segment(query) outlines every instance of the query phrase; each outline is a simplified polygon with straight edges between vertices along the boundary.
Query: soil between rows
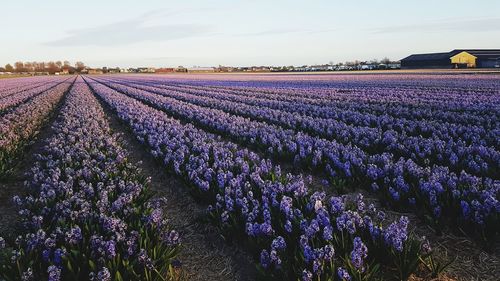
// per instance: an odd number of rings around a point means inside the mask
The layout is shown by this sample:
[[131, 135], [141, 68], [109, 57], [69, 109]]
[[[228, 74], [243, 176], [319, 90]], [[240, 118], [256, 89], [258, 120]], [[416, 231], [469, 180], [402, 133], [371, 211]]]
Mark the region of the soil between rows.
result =
[[151, 178], [151, 187], [157, 197], [163, 197], [167, 199], [164, 210], [173, 228], [180, 232], [183, 246], [179, 258], [183, 265], [183, 269], [187, 274], [189, 280], [211, 281], [226, 280], [257, 280], [257, 271], [251, 257], [241, 249], [233, 245], [228, 244], [218, 232], [216, 228], [208, 223], [202, 221], [205, 215], [206, 206], [197, 203], [189, 193], [188, 189], [182, 181], [166, 171], [154, 158], [143, 144], [134, 138], [130, 130], [104, 102], [98, 98], [105, 112], [112, 130], [120, 135], [120, 141], [129, 154], [128, 159], [141, 169], [143, 175]]

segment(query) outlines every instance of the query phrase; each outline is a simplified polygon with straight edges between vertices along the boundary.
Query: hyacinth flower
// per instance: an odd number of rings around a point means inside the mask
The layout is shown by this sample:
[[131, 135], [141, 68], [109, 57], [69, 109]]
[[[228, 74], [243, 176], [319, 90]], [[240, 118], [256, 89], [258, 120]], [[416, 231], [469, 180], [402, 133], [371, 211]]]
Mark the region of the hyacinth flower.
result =
[[[456, 172], [460, 172], [462, 168], [475, 175], [495, 177], [494, 168], [498, 166], [499, 152], [492, 148], [481, 144], [464, 145], [462, 140], [442, 140], [438, 138], [425, 138], [418, 134], [408, 137], [406, 133], [401, 134], [392, 129], [384, 131], [377, 128], [369, 128], [365, 126], [355, 126], [349, 125], [335, 119], [327, 119], [306, 117], [277, 109], [269, 109], [259, 106], [248, 105], [244, 103], [221, 100], [217, 94], [214, 98], [207, 96], [207, 89], [201, 93], [182, 90], [171, 90], [148, 85], [134, 84], [128, 82], [118, 82], [107, 80], [109, 85], [125, 91], [131, 87], [157, 94], [168, 98], [172, 98], [180, 102], [184, 102], [209, 108], [209, 110], [221, 110], [225, 112], [259, 121], [277, 125], [286, 128], [299, 130], [325, 138], [335, 140], [343, 144], [350, 144], [355, 145], [371, 153], [391, 153], [397, 156], [402, 156], [411, 159], [420, 165], [431, 163], [448, 166]], [[465, 165], [466, 157], [475, 159], [480, 162], [477, 166]], [[457, 161], [447, 161], [453, 157], [457, 158]], [[161, 103], [156, 102], [152, 104], [160, 105]], [[147, 98], [142, 94], [140, 98]]]
[[47, 141], [30, 174], [30, 180], [26, 183], [27, 196], [15, 196], [13, 201], [20, 209], [19, 213], [26, 230], [14, 242], [6, 246], [0, 243], [5, 248], [9, 261], [1, 259], [0, 270], [0, 279], [13, 280], [37, 280], [41, 279], [56, 280], [165, 280], [171, 277], [172, 267], [171, 263], [175, 260], [180, 242], [179, 234], [167, 225], [161, 209], [161, 202], [151, 199], [148, 182], [127, 159], [127, 155], [110, 129], [102, 109], [82, 79], [78, 78], [68, 95], [58, 118], [52, 126], [54, 133]]
[[[391, 245], [387, 244], [384, 238], [385, 229], [381, 226], [381, 221], [384, 217], [372, 206], [366, 206], [361, 196], [353, 201], [344, 198], [336, 197], [329, 199], [322, 193], [310, 193], [302, 177], [283, 173], [279, 167], [255, 154], [232, 143], [224, 141], [208, 132], [198, 129], [190, 124], [184, 124], [134, 99], [92, 80], [87, 80], [90, 86], [131, 128], [138, 139], [150, 148], [151, 154], [164, 164], [166, 168], [186, 180], [194, 194], [210, 203], [209, 212], [215, 222], [228, 239], [243, 240], [248, 248], [255, 253], [263, 272], [268, 277], [292, 279], [302, 276], [312, 276], [316, 279], [325, 279], [336, 274], [337, 266], [347, 266], [345, 255], [350, 252], [355, 235], [361, 237], [367, 248], [377, 247], [379, 253], [372, 256], [366, 264], [367, 270], [362, 273], [375, 271], [372, 263], [382, 263], [388, 266], [395, 262], [390, 254]], [[389, 256], [388, 261], [379, 257]]]
[[[145, 102], [152, 106], [166, 111], [170, 114], [220, 134], [231, 137], [235, 141], [260, 149], [270, 156], [285, 159], [292, 157], [299, 167], [301, 162], [305, 169], [322, 169], [330, 178], [331, 182], [335, 183], [341, 179], [349, 183], [359, 183], [376, 192], [394, 208], [413, 209], [418, 205], [422, 216], [431, 218], [430, 222], [436, 226], [459, 224], [474, 234], [491, 239], [495, 237], [500, 202], [496, 199], [499, 191], [495, 182], [487, 177], [480, 178], [462, 171], [459, 176], [447, 163], [440, 163], [449, 166], [431, 165], [429, 169], [415, 158], [404, 156], [401, 151], [392, 151], [375, 154], [369, 150], [357, 148], [363, 146], [358, 143], [346, 144], [328, 140], [287, 129], [272, 122], [260, 122], [240, 116], [227, 113], [244, 108], [255, 111], [253, 116], [263, 116], [262, 109], [258, 107], [245, 107], [238, 103], [229, 104], [230, 111], [225, 107], [219, 110], [225, 103], [217, 99], [207, 101], [206, 97], [198, 97], [182, 92], [168, 91], [147, 85], [139, 85], [122, 82], [118, 83], [106, 79], [105, 84], [130, 96]], [[468, 202], [477, 201], [478, 205], [475, 217], [457, 216], [459, 202], [464, 200]], [[483, 148], [472, 149], [488, 158], [489, 167], [497, 167], [500, 155], [495, 150]], [[387, 132], [383, 136], [373, 137], [382, 141], [384, 147], [403, 142], [395, 137], [393, 133]], [[399, 147], [417, 147], [428, 146], [426, 139], [423, 144], [412, 144], [413, 138]], [[433, 145], [439, 150], [445, 149], [443, 142], [436, 141]], [[452, 148], [461, 151], [460, 155], [473, 155], [464, 148]], [[436, 154], [434, 150], [426, 148], [430, 154]], [[345, 139], [352, 140], [357, 138], [345, 136]], [[345, 184], [334, 184], [339, 187]], [[275, 112], [269, 116], [277, 116]], [[476, 179], [471, 181], [464, 178]]]

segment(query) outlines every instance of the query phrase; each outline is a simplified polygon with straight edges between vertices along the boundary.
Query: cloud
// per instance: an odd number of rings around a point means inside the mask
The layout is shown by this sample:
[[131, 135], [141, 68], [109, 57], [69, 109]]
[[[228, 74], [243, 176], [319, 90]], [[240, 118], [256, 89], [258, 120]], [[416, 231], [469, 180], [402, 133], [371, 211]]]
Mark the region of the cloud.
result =
[[264, 36], [271, 35], [296, 34], [312, 34], [329, 32], [337, 30], [338, 29], [320, 29], [316, 30], [312, 29], [290, 29], [286, 28], [284, 29], [274, 29], [261, 31], [244, 33], [235, 34], [232, 36]]
[[109, 46], [126, 45], [146, 41], [165, 41], [186, 38], [208, 34], [213, 28], [208, 25], [179, 23], [163, 25], [148, 25], [149, 20], [160, 17], [163, 17], [173, 13], [161, 10], [159, 11], [152, 11], [135, 18], [127, 20], [90, 28], [71, 30], [67, 31], [68, 35], [66, 37], [45, 43], [45, 45], [52, 46]]
[[459, 19], [429, 22], [419, 24], [392, 26], [370, 29], [375, 33], [390, 33], [413, 32], [433, 32], [446, 31], [469, 32], [494, 31], [500, 31], [500, 18], [484, 18], [482, 19]]

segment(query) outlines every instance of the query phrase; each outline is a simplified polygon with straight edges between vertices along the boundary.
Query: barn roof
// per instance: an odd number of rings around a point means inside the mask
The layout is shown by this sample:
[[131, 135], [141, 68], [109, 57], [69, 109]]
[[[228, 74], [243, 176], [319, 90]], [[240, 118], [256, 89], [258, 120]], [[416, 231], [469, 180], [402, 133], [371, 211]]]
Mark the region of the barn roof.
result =
[[420, 61], [439, 60], [443, 60], [448, 59], [452, 56], [453, 56], [452, 52], [444, 52], [442, 53], [437, 53], [417, 54], [413, 54], [401, 60], [402, 61]]
[[500, 49], [458, 49], [453, 51], [461, 52], [464, 51], [470, 54], [475, 56], [479, 59], [497, 58], [500, 57]]

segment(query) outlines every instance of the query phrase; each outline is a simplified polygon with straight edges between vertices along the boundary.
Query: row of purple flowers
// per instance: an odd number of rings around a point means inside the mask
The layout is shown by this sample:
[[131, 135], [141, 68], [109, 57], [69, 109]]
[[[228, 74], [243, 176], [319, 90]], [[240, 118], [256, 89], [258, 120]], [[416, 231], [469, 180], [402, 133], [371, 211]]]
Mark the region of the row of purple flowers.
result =
[[397, 159], [388, 153], [369, 155], [355, 146], [340, 144], [334, 141], [329, 141], [264, 123], [253, 121], [215, 109], [199, 106], [117, 83], [105, 82], [110, 86], [140, 100], [148, 102], [152, 106], [165, 110], [171, 115], [199, 125], [208, 130], [230, 137], [236, 141], [262, 149], [272, 156], [279, 158], [292, 158], [296, 164], [325, 171], [333, 181], [343, 178], [358, 183], [377, 192], [387, 201], [396, 206], [404, 206], [413, 208], [423, 215], [431, 216], [440, 222], [457, 223], [472, 232], [490, 238], [495, 237], [498, 232], [500, 205], [497, 198], [500, 191], [499, 183], [487, 178], [478, 178], [463, 172], [458, 175], [441, 166], [423, 167], [410, 160], [402, 158]]
[[61, 79], [60, 80], [48, 83], [43, 84], [32, 88], [24, 89], [17, 93], [4, 97], [0, 99], [0, 113], [2, 113], [10, 108], [14, 108], [15, 106], [19, 105], [28, 101], [32, 98], [37, 96], [61, 83], [65, 80]]
[[[351, 110], [365, 114], [372, 114], [378, 116], [389, 116], [397, 118], [404, 118], [412, 121], [417, 120], [459, 124], [468, 124], [491, 129], [497, 127], [500, 116], [498, 115], [499, 99], [498, 87], [491, 86], [482, 96], [478, 88], [452, 91], [449, 87], [444, 87], [437, 90], [430, 90], [426, 87], [421, 89], [413, 87], [411, 88], [387, 87], [384, 80], [374, 85], [366, 84], [367, 80], [362, 80], [361, 85], [350, 82], [346, 85], [334, 83], [330, 88], [316, 87], [312, 84], [306, 83], [292, 87], [280, 88], [280, 83], [274, 81], [267, 84], [258, 84], [253, 87], [238, 87], [214, 86], [218, 82], [225, 83], [221, 81], [201, 82], [202, 88], [209, 88], [217, 92], [234, 93], [248, 97], [263, 97], [281, 102], [291, 102], [314, 107], [328, 109], [324, 111], [319, 111], [321, 115], [316, 117], [328, 117], [336, 111]], [[194, 87], [180, 80], [153, 79], [149, 78], [146, 83], [168, 85], [177, 84], [183, 87]], [[143, 81], [144, 78], [139, 79], [134, 76], [133, 81]], [[429, 99], [435, 102], [429, 103]]]
[[0, 100], [6, 97], [25, 91], [41, 86], [44, 84], [56, 82], [62, 80], [60, 77], [48, 77], [44, 76], [44, 77], [29, 78], [15, 79], [4, 79], [0, 80]]
[[40, 127], [48, 118], [59, 103], [64, 94], [71, 85], [72, 81], [66, 81], [41, 93], [29, 101], [18, 106], [0, 117], [0, 176], [5, 176], [12, 168], [14, 158], [22, 151], [27, 143], [37, 134]]
[[79, 78], [71, 89], [58, 118], [52, 126], [53, 135], [48, 139], [30, 174], [30, 180], [26, 183], [27, 195], [22, 197], [16, 196], [13, 200], [18, 207], [24, 230], [20, 236], [6, 245], [3, 239], [0, 248], [2, 252], [11, 251], [6, 255], [0, 255], [0, 279], [13, 280], [36, 280], [47, 279], [51, 281], [62, 280], [166, 280], [173, 271], [171, 265], [178, 251], [179, 235], [176, 231], [170, 230], [162, 213], [161, 200], [150, 200], [151, 194], [148, 188], [148, 182], [127, 159], [127, 155], [108, 125], [103, 110], [83, 80]]
[[[500, 145], [500, 140], [497, 139], [499, 132], [488, 130], [481, 126], [477, 126], [469, 124], [461, 124], [426, 120], [410, 119], [393, 117], [386, 114], [380, 115], [348, 109], [333, 107], [327, 107], [320, 105], [313, 105], [284, 99], [278, 100], [266, 97], [266, 94], [248, 93], [243, 91], [186, 85], [181, 86], [167, 85], [152, 80], [152, 82], [145, 82], [141, 80], [129, 80], [130, 83], [153, 86], [164, 89], [168, 89], [182, 92], [236, 102], [248, 105], [278, 110], [293, 114], [297, 113], [310, 120], [318, 120], [331, 119], [343, 122], [348, 125], [375, 128], [385, 131], [392, 130], [407, 136], [412, 136], [435, 137], [444, 141], [462, 141], [471, 146], [471, 144], [496, 146]], [[113, 79], [115, 81], [127, 82], [127, 80]]]
[[[391, 153], [396, 158], [402, 157], [412, 160], [422, 166], [426, 166], [435, 164], [448, 167], [452, 171], [459, 173], [463, 170], [473, 175], [498, 179], [500, 176], [497, 172], [500, 167], [500, 152], [491, 147], [479, 144], [467, 145], [467, 142], [460, 140], [456, 141], [452, 139], [441, 139], [436, 136], [429, 138], [418, 136], [409, 136], [405, 133], [399, 133], [393, 130], [384, 130], [362, 126], [356, 126], [348, 125], [343, 122], [332, 119], [311, 118], [284, 111], [222, 100], [216, 97], [207, 97], [207, 91], [195, 94], [156, 88], [157, 87], [124, 83], [125, 85], [134, 87], [205, 107], [219, 109], [229, 113], [280, 126], [308, 133], [344, 144], [351, 144], [360, 148], [370, 154]], [[489, 139], [493, 139], [497, 142], [496, 134], [500, 139], [500, 130], [496, 131], [489, 131]], [[476, 135], [471, 132], [470, 137], [477, 139]]]
[[371, 276], [380, 276], [379, 266], [382, 265], [384, 274], [402, 274], [406, 277], [402, 272], [415, 272], [416, 268], [401, 262], [403, 253], [408, 253], [408, 248], [416, 246], [416, 250], [405, 258], [420, 264], [419, 258], [426, 257], [429, 253], [428, 245], [408, 235], [408, 221], [404, 216], [393, 222], [384, 222], [389, 227], [383, 227], [384, 213], [376, 210], [375, 206], [366, 204], [362, 198], [334, 197], [327, 198], [324, 193], [311, 193], [301, 176], [281, 173], [280, 167], [250, 151], [217, 136], [169, 117], [164, 113], [88, 78], [89, 85], [130, 127], [137, 138], [150, 148], [152, 154], [170, 170], [187, 181], [196, 195], [210, 203], [209, 210], [215, 221], [228, 238], [246, 241], [245, 245], [256, 254], [268, 277], [277, 277], [291, 280], [301, 276], [303, 280], [365, 280]]

